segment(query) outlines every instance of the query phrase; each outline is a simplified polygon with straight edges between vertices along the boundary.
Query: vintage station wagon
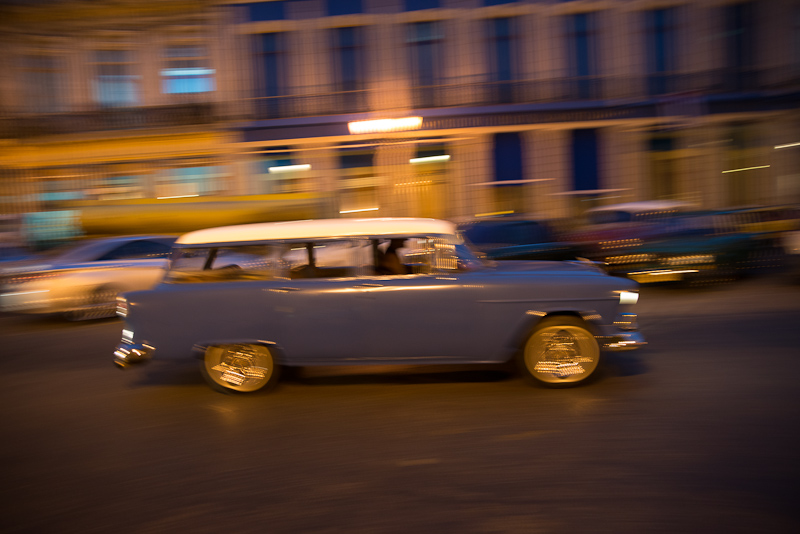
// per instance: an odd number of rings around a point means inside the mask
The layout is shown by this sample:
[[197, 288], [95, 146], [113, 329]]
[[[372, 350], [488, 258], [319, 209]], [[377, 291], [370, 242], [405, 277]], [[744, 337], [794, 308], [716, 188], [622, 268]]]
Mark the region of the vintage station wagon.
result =
[[589, 378], [597, 368], [603, 350], [630, 350], [645, 344], [633, 309], [638, 299], [637, 282], [608, 275], [593, 265], [579, 262], [487, 262], [476, 257], [457, 233], [455, 225], [443, 220], [409, 218], [311, 220], [253, 224], [200, 230], [181, 236], [173, 247], [170, 268], [162, 283], [151, 290], [127, 293], [118, 299], [118, 313], [124, 320], [122, 339], [114, 354], [114, 362], [123, 368], [152, 359], [200, 358], [200, 370], [213, 388], [227, 392], [252, 392], [269, 389], [277, 380], [281, 368], [319, 365], [504, 363], [515, 359], [526, 376], [543, 385], [575, 385]]

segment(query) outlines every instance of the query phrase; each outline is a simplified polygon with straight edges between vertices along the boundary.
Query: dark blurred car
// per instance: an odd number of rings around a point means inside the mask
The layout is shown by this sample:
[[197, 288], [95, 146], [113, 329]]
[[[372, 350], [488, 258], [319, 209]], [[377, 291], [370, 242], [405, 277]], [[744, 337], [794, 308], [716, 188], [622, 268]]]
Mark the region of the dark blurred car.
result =
[[587, 211], [575, 229], [565, 234], [564, 239], [577, 247], [581, 256], [596, 261], [605, 261], [605, 257], [630, 250], [650, 241], [664, 236], [673, 231], [676, 217], [695, 210], [695, 206], [687, 202], [666, 200], [646, 201], [623, 203], [593, 208]]
[[734, 208], [722, 212], [727, 218], [732, 231], [748, 234], [757, 242], [755, 247], [758, 251], [751, 260], [753, 269], [779, 267], [785, 265], [788, 251], [785, 246], [786, 235], [800, 229], [800, 207], [789, 205], [761, 206]]
[[748, 208], [700, 212], [686, 212], [674, 216], [660, 226], [658, 234], [652, 234], [646, 239], [640, 238], [618, 242], [625, 246], [612, 246], [608, 242], [597, 259], [605, 263], [607, 271], [611, 274], [626, 276], [642, 283], [689, 281], [687, 282], [713, 282], [734, 280], [745, 276], [783, 267], [785, 255], [779, 238], [785, 225], [793, 225], [792, 219], [778, 219], [779, 214], [760, 208], [756, 211]]
[[577, 247], [570, 242], [562, 240], [552, 221], [520, 217], [499, 217], [471, 220], [457, 224], [458, 230], [471, 245], [473, 249], [483, 254], [486, 258], [494, 260], [550, 260], [555, 261], [574, 260], [579, 256]]
[[115, 316], [116, 294], [125, 291], [147, 289], [155, 285], [163, 276], [167, 269], [169, 252], [176, 237], [166, 236], [126, 236], [86, 240], [53, 250], [23, 261], [5, 262], [0, 272], [0, 310], [6, 312], [43, 314], [60, 313], [73, 320], [90, 319]]

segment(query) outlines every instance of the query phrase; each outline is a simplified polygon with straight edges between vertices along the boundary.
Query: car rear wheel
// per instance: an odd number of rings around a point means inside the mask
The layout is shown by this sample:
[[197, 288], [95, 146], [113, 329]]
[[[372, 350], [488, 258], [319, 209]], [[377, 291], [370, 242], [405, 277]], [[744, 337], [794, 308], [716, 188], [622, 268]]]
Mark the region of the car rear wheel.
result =
[[527, 376], [538, 383], [550, 386], [562, 386], [575, 385], [588, 379], [598, 366], [600, 359], [600, 349], [599, 344], [585, 322], [576, 317], [566, 316], [555, 316], [543, 319], [527, 340], [521, 355], [520, 367]]
[[225, 392], [252, 393], [259, 391], [266, 391], [273, 387], [278, 380], [279, 370], [269, 349], [263, 345], [251, 344], [237, 344], [235, 345], [212, 346], [207, 348], [201, 366], [201, 370], [208, 383], [216, 390]]

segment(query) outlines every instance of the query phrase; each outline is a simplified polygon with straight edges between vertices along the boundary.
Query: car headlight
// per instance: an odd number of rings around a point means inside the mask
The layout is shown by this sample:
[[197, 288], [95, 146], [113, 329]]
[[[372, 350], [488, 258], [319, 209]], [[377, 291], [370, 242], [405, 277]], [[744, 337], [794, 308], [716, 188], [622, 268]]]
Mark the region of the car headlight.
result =
[[638, 303], [639, 294], [638, 292], [630, 291], [623, 291], [625, 290], [619, 292], [619, 303], [622, 305], [632, 305]]

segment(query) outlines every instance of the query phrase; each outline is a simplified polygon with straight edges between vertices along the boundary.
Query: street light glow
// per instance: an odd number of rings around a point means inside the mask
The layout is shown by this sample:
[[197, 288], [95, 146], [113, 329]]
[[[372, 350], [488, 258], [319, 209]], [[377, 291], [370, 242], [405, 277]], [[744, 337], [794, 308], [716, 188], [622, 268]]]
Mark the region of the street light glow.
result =
[[349, 122], [348, 127], [350, 134], [356, 134], [391, 132], [407, 130], [412, 130], [420, 128], [423, 120], [422, 117], [406, 117], [406, 118], [357, 121]]
[[372, 208], [357, 209], [347, 210], [342, 210], [338, 213], [342, 214], [355, 213], [361, 212], [378, 211], [379, 209], [378, 207], [374, 207]]
[[442, 162], [450, 160], [450, 155], [445, 154], [443, 155], [439, 155], [423, 157], [413, 158], [408, 161], [412, 164], [417, 164], [437, 162]]
[[289, 165], [269, 167], [268, 170], [269, 173], [278, 173], [300, 171], [305, 170], [309, 170], [312, 166], [309, 164], [300, 164], [298, 165]]
[[765, 165], [761, 166], [758, 166], [746, 168], [734, 169], [723, 171], [721, 172], [724, 173], [728, 173], [739, 172], [758, 169], [767, 168], [771, 167], [769, 166], [771, 165]]
[[793, 143], [792, 143], [780, 145], [775, 146], [774, 149], [779, 149], [795, 147], [800, 146], [800, 142], [795, 142]]

